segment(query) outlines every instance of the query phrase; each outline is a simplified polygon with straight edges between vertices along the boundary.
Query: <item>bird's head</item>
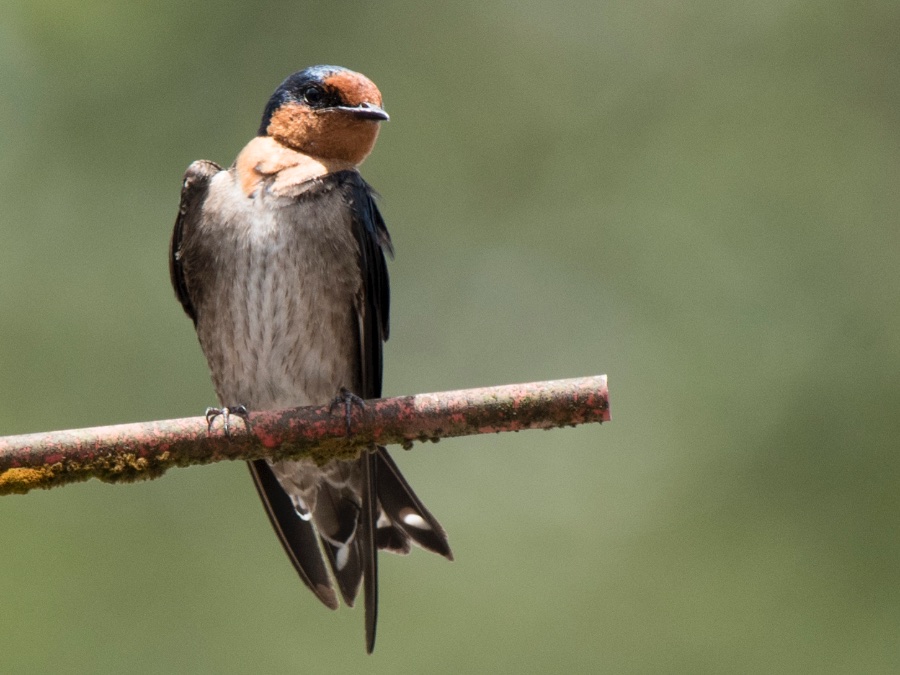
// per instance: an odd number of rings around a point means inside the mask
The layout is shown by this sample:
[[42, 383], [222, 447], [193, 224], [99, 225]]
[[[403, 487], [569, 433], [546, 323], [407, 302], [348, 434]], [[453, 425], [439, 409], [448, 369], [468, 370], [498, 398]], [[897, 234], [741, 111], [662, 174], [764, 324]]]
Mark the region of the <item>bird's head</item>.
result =
[[289, 76], [276, 90], [267, 104], [258, 135], [271, 137], [279, 143], [317, 159], [345, 161], [359, 165], [372, 150], [379, 131], [379, 123], [390, 119], [382, 107], [382, 96], [374, 83], [361, 74], [337, 66], [313, 66]]

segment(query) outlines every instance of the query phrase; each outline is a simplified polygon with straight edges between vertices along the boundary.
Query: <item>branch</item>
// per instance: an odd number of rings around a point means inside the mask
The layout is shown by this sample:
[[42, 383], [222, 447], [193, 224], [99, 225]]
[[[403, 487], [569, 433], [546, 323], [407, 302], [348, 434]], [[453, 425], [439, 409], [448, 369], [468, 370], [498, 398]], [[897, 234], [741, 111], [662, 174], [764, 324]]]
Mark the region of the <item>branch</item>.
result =
[[415, 440], [437, 442], [440, 438], [531, 429], [544, 429], [610, 420], [606, 375], [590, 377], [371, 400], [361, 409], [353, 406], [351, 432], [348, 437], [343, 409], [333, 412], [329, 405], [250, 413], [248, 429], [234, 416], [229, 437], [216, 427], [210, 432], [204, 417], [198, 417], [24, 435], [0, 438], [0, 495], [25, 493], [36, 488], [48, 488], [96, 478], [106, 482], [128, 482], [159, 477], [168, 469], [228, 460], [250, 460], [264, 457], [277, 460], [308, 457], [320, 463], [336, 458], [353, 458], [370, 445], [400, 444], [409, 449]]

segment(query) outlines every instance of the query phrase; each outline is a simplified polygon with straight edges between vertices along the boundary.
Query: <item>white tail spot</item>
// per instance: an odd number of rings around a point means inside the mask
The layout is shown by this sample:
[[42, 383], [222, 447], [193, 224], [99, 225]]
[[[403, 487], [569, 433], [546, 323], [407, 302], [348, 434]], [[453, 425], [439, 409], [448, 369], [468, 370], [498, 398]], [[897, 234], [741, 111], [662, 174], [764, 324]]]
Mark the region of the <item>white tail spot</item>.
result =
[[430, 526], [419, 514], [412, 512], [402, 515], [402, 520], [404, 524], [418, 529], [429, 530], [432, 528]]
[[338, 548], [335, 558], [336, 565], [338, 570], [342, 570], [346, 565], [348, 561], [349, 557], [349, 546], [345, 545]]

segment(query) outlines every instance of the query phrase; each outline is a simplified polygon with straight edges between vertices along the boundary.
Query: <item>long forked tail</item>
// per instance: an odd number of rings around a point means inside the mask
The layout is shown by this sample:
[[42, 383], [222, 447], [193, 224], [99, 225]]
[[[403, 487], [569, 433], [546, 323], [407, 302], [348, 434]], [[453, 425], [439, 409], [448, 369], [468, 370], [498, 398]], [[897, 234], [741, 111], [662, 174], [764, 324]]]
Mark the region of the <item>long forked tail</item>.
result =
[[[306, 481], [293, 479], [295, 472], [319, 472], [316, 468], [299, 462], [279, 463], [273, 468], [266, 459], [249, 462], [251, 473], [270, 520], [285, 550], [302, 580], [327, 607], [335, 609], [338, 603], [331, 577], [335, 580], [340, 594], [348, 605], [353, 605], [361, 584], [364, 590], [366, 649], [370, 654], [374, 647], [377, 618], [377, 549], [403, 554], [409, 553], [412, 543], [452, 560], [453, 556], [444, 529], [418, 498], [384, 447], [377, 447], [354, 462], [331, 465], [330, 480], [321, 475], [311, 483], [316, 486], [311, 494], [299, 485], [311, 485]], [[351, 487], [355, 482], [357, 493]]]

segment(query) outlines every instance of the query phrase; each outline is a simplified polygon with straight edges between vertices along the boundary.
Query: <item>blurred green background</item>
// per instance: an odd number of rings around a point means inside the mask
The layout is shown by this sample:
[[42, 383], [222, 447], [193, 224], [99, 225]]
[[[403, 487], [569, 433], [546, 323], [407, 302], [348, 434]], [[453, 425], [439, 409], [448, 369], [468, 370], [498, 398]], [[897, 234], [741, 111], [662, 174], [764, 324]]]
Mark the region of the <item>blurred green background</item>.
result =
[[329, 613], [303, 588], [272, 533], [243, 464], [177, 470], [158, 481], [119, 487], [96, 482], [0, 500], [0, 673], [159, 673], [405, 672], [900, 673], [900, 313], [900, 3], [871, 1], [513, 2], [414, 3], [5, 0], [0, 11], [0, 336], [0, 433], [11, 434], [198, 414], [215, 400], [195, 334], [169, 288], [166, 251], [184, 168], [198, 157], [229, 163], [255, 132], [266, 99], [284, 76], [308, 64], [335, 63], [365, 72], [381, 87], [391, 119], [363, 173], [379, 191], [396, 247], [392, 340], [387, 345], [385, 393], [396, 394], [609, 373], [614, 421], [607, 426], [452, 440], [395, 454], [413, 485], [450, 532], [456, 563], [417, 551], [409, 559], [382, 555], [382, 600], [378, 650], [365, 657], [361, 609]]

